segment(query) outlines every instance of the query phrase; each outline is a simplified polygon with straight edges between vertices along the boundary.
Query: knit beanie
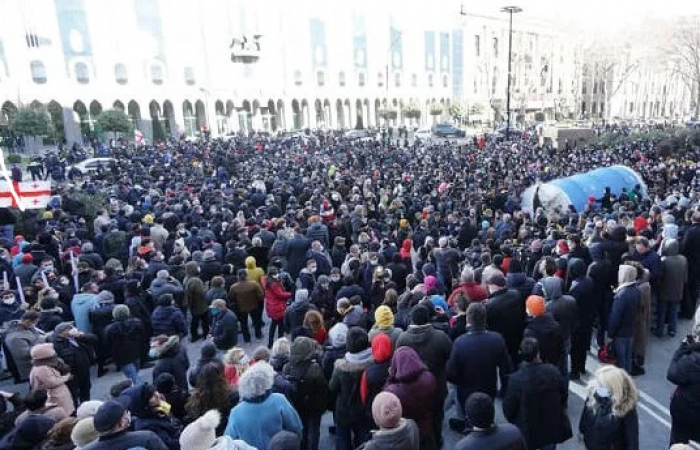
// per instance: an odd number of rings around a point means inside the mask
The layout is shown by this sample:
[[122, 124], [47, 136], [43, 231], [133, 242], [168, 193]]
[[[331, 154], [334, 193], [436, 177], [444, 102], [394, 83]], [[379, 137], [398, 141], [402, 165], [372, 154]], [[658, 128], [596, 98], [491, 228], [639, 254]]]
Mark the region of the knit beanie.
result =
[[330, 329], [328, 334], [331, 345], [335, 347], [341, 347], [346, 345], [346, 341], [347, 337], [348, 329], [347, 325], [341, 322], [336, 324]]
[[414, 325], [425, 325], [429, 323], [430, 319], [431, 313], [429, 308], [423, 304], [415, 305], [411, 311], [411, 323]]
[[[285, 430], [282, 430], [275, 434], [269, 442], [267, 450], [300, 450], [301, 445], [301, 441], [300, 437], [296, 434]], [[183, 448], [182, 450], [187, 450]]]
[[392, 346], [391, 340], [387, 334], [380, 332], [373, 337], [371, 343], [372, 353], [374, 360], [378, 363], [382, 363], [390, 359], [393, 351]]
[[221, 418], [220, 412], [214, 409], [208, 411], [198, 419], [186, 427], [182, 432], [179, 439], [181, 450], [205, 450], [210, 448], [216, 439], [216, 427], [219, 425]]
[[353, 327], [348, 330], [346, 340], [346, 348], [349, 353], [358, 353], [369, 348], [369, 341], [367, 332], [363, 329], [359, 327]]
[[112, 312], [113, 318], [116, 320], [125, 320], [130, 317], [130, 310], [128, 306], [123, 304], [119, 304], [121, 305], [116, 305]]
[[388, 392], [380, 392], [375, 398], [372, 404], [372, 415], [375, 422], [381, 429], [392, 429], [397, 427], [402, 417], [402, 407], [399, 399], [395, 394]]
[[71, 433], [71, 439], [74, 445], [78, 448], [84, 448], [98, 439], [99, 435], [94, 426], [93, 417], [87, 417], [79, 420], [75, 425]]
[[538, 317], [545, 314], [545, 302], [543, 297], [535, 295], [532, 295], [527, 298], [526, 303], [526, 308], [530, 315], [534, 317]]
[[392, 311], [389, 307], [385, 305], [380, 305], [376, 310], [374, 316], [376, 325], [380, 328], [390, 328], [394, 323], [394, 316]]

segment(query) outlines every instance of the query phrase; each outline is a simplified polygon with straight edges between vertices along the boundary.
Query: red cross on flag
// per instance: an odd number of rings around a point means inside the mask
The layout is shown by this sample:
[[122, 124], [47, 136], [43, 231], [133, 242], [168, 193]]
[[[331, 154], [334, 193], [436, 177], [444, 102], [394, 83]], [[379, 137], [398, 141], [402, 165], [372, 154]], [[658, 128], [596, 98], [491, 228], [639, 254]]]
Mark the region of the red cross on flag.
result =
[[[51, 181], [28, 181], [26, 182], [13, 182], [14, 189], [26, 209], [42, 209], [46, 207], [51, 197]], [[11, 192], [8, 183], [4, 181], [0, 181], [0, 207], [5, 207], [18, 208], [19, 206]]]

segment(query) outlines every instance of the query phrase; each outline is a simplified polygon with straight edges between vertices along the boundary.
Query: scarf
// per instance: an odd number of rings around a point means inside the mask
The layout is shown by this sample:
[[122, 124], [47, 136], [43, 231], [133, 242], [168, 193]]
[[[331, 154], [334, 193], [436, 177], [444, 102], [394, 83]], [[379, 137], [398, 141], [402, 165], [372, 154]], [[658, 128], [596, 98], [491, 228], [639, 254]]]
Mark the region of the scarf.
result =
[[349, 363], [358, 364], [364, 364], [372, 362], [373, 358], [372, 353], [372, 348], [368, 348], [357, 353], [346, 352], [345, 356], [345, 360]]

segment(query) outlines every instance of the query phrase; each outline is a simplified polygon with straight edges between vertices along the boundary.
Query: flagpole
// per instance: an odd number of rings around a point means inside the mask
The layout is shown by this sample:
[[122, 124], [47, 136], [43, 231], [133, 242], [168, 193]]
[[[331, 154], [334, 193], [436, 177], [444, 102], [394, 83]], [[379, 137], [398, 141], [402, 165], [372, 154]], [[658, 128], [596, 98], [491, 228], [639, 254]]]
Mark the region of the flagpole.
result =
[[26, 303], [25, 298], [25, 297], [21, 283], [21, 281], [19, 277], [16, 277], [16, 282], [19, 296], [22, 304]]
[[77, 264], [76, 263], [74, 253], [73, 251], [70, 251], [71, 264], [72, 272], [72, 276], [74, 284], [75, 292], [78, 293], [79, 291], [79, 284]]

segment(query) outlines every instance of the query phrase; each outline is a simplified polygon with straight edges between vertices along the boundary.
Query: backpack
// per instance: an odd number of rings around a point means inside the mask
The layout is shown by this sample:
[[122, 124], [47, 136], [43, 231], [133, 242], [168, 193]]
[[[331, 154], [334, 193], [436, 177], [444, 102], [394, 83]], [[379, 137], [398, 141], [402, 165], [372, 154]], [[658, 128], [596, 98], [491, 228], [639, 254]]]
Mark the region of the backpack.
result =
[[306, 377], [310, 364], [308, 365], [301, 376], [294, 376], [290, 374], [284, 374], [283, 377], [286, 382], [284, 388], [284, 394], [297, 411], [303, 410], [310, 402], [312, 394], [310, 391]]

